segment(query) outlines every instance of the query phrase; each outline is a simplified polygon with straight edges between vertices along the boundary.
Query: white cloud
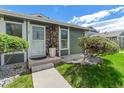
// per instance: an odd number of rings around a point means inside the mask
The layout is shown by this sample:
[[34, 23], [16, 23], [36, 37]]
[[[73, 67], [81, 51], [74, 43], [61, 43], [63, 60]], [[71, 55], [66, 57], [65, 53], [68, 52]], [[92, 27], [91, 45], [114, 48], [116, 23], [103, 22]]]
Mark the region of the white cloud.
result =
[[105, 11], [101, 11], [90, 15], [87, 15], [79, 17], [74, 16], [72, 20], [68, 22], [71, 23], [75, 23], [81, 25], [84, 23], [86, 24], [87, 22], [87, 24], [93, 22], [95, 22], [106, 16], [110, 15], [110, 14], [106, 9]]
[[96, 29], [101, 32], [111, 31], [124, 30], [124, 16], [119, 18], [106, 21], [94, 23], [93, 23], [88, 26], [92, 26]]
[[124, 7], [117, 7], [119, 8], [115, 8], [108, 11], [113, 12], [123, 11], [122, 12], [124, 11]]
[[72, 20], [69, 21], [69, 23], [72, 23], [77, 24], [83, 26], [87, 26], [89, 24], [100, 21], [101, 19], [107, 16], [111, 15], [111, 13], [122, 12], [124, 12], [124, 6], [120, 7], [114, 8], [113, 9], [100, 11], [96, 13], [91, 14], [78, 17], [74, 16]]

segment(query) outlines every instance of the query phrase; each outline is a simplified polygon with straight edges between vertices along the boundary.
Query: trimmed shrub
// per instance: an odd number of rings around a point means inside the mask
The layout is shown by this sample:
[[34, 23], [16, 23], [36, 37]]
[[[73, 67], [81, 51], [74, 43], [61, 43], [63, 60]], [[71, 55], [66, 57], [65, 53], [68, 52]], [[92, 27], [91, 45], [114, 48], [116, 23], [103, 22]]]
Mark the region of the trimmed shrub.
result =
[[119, 47], [115, 42], [103, 37], [94, 36], [92, 37], [80, 37], [79, 40], [79, 45], [86, 54], [94, 55], [95, 53], [96, 55], [103, 54], [110, 54], [115, 53], [119, 51]]
[[21, 38], [15, 36], [11, 36], [6, 34], [0, 33], [0, 53], [8, 52], [21, 51], [28, 48], [28, 46], [29, 46], [27, 41]]

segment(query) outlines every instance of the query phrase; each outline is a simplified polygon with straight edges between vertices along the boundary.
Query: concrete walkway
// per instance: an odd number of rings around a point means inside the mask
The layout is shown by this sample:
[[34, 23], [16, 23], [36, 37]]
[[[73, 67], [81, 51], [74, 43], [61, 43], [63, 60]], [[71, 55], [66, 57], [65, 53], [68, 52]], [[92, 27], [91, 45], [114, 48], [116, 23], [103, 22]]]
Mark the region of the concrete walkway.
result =
[[60, 74], [55, 68], [51, 68], [49, 69], [48, 69], [37, 72], [32, 73], [33, 82], [34, 88], [71, 88], [71, 86], [69, 84]]

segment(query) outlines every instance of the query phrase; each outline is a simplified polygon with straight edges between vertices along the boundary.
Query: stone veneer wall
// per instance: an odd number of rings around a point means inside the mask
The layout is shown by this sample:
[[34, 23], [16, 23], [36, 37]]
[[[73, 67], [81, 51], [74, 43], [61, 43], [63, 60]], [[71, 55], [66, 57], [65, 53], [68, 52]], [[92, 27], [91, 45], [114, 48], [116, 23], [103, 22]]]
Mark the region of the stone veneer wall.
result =
[[47, 25], [46, 28], [46, 54], [49, 55], [49, 47], [55, 46], [57, 50], [56, 53], [57, 51], [56, 55], [58, 56], [59, 54], [59, 50], [58, 52], [59, 48], [59, 29], [58, 25]]
[[20, 74], [28, 71], [27, 67], [27, 63], [23, 62], [22, 63], [18, 63], [7, 65], [0, 66], [0, 87], [1, 87], [5, 86], [11, 82], [20, 75]]

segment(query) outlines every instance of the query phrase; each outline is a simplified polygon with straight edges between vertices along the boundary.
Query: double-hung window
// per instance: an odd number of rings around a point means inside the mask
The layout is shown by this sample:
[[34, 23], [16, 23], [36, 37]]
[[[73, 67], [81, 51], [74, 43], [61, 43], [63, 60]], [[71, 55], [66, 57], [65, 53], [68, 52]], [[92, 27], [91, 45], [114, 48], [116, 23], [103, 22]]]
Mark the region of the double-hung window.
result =
[[61, 49], [68, 49], [68, 40], [69, 42], [68, 37], [68, 29], [61, 29]]

